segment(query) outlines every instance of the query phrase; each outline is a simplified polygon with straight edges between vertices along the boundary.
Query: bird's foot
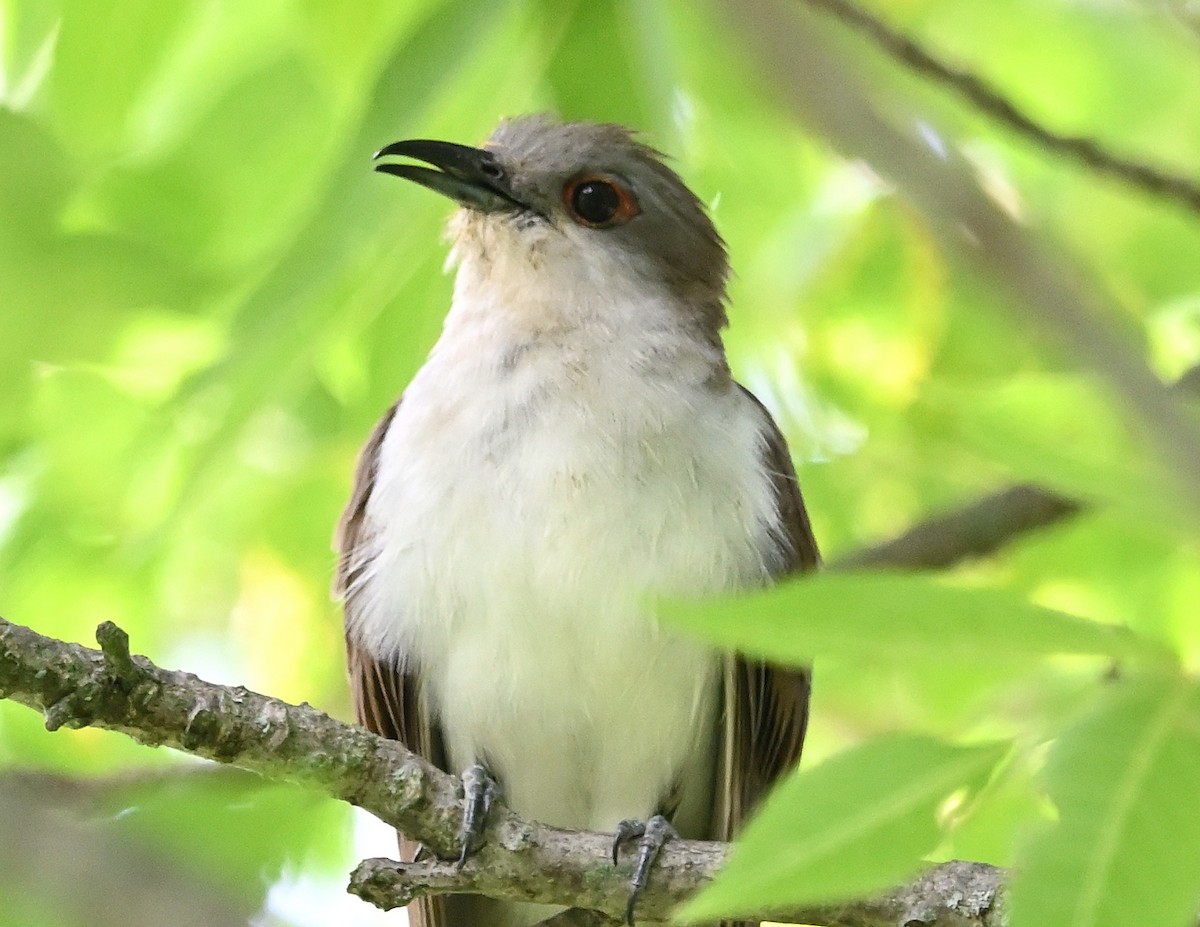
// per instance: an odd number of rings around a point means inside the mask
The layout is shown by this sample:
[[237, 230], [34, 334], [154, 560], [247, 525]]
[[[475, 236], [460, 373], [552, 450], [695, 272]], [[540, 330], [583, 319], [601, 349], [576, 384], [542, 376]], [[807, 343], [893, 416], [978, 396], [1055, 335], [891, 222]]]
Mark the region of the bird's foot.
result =
[[637, 840], [638, 854], [629, 882], [630, 891], [625, 910], [625, 924], [633, 925], [634, 910], [638, 896], [646, 886], [650, 869], [664, 846], [670, 839], [677, 838], [679, 834], [667, 818], [656, 814], [644, 822], [634, 819], [627, 819], [619, 822], [612, 844], [612, 858], [615, 866], [621, 846]]
[[462, 867], [481, 836], [486, 825], [492, 803], [498, 791], [498, 785], [485, 766], [479, 763], [475, 763], [462, 773], [464, 810], [460, 832], [460, 853], [457, 866]]

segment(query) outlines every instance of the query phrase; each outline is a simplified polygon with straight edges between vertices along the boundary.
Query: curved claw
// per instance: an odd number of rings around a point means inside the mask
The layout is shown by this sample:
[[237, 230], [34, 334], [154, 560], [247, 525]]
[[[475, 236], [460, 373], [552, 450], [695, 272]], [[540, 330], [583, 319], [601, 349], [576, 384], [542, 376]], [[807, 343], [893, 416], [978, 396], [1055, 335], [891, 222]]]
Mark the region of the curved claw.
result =
[[611, 856], [614, 867], [618, 864], [618, 857], [621, 846], [643, 836], [646, 830], [646, 823], [636, 819], [626, 819], [618, 822], [611, 847]]
[[618, 824], [613, 843], [613, 859], [615, 865], [620, 845], [634, 839], [638, 839], [638, 856], [629, 881], [630, 894], [625, 909], [625, 923], [631, 927], [634, 923], [634, 913], [637, 899], [647, 883], [650, 870], [665, 844], [671, 839], [678, 837], [678, 833], [667, 818], [661, 815], [654, 815], [644, 823], [633, 819], [624, 820]]
[[633, 918], [637, 895], [631, 891], [625, 908], [624, 923], [629, 927], [633, 927], [634, 922]]

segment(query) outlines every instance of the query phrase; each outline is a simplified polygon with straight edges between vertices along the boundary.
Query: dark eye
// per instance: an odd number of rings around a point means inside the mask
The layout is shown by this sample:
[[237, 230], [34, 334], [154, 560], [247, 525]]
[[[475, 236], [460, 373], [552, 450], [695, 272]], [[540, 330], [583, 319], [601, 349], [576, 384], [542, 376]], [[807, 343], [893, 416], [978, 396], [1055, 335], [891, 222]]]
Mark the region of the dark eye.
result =
[[621, 183], [611, 178], [589, 175], [585, 175], [569, 181], [563, 191], [564, 204], [573, 218], [582, 225], [594, 228], [606, 228], [625, 222], [638, 214], [640, 209], [632, 193]]

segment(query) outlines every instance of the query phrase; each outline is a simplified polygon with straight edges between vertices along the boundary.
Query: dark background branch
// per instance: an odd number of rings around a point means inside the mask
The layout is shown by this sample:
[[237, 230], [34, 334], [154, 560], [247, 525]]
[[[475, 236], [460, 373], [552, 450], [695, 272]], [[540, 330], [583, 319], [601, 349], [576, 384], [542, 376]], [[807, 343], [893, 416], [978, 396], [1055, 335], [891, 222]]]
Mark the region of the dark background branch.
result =
[[983, 114], [1052, 153], [1116, 180], [1146, 194], [1200, 214], [1200, 182], [1113, 152], [1094, 139], [1057, 132], [1036, 121], [991, 84], [971, 71], [951, 65], [914, 40], [904, 35], [867, 10], [848, 0], [802, 0], [806, 5], [832, 17], [864, 36], [899, 64], [948, 89]]
[[[892, 539], [853, 551], [828, 563], [825, 569], [840, 570], [877, 568], [907, 570], [948, 568], [966, 559], [990, 555], [1030, 531], [1050, 526], [1087, 510], [1086, 503], [1034, 485], [1022, 484], [1004, 488], [946, 513], [933, 515]], [[1200, 365], [1187, 370], [1174, 384], [1173, 391], [1180, 395], [1200, 396]]]
[[[256, 910], [244, 899], [225, 894], [207, 880], [176, 865], [163, 855], [62, 814], [53, 805], [59, 794], [46, 801], [45, 791], [34, 777], [6, 775], [0, 777], [0, 830], [7, 838], [0, 842], [0, 898], [51, 899], [77, 922], [110, 927], [243, 927]], [[5, 912], [0, 912], [0, 923], [12, 925]]]
[[826, 568], [833, 570], [884, 568], [911, 570], [947, 568], [968, 558], [990, 554], [1029, 531], [1054, 524], [1083, 510], [1084, 504], [1033, 485], [1016, 485], [999, 491], [947, 513], [929, 518], [894, 539], [852, 552], [829, 563]]

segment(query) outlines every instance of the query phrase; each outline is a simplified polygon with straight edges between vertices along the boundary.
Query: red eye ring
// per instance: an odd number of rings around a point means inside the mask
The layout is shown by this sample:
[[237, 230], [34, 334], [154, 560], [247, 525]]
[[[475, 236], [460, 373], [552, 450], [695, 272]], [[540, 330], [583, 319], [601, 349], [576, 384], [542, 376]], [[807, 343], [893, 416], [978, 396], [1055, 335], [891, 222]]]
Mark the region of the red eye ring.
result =
[[563, 188], [563, 202], [572, 219], [583, 226], [596, 229], [609, 228], [627, 221], [640, 213], [640, 208], [632, 192], [621, 182], [609, 176], [592, 174], [584, 174], [572, 178]]

